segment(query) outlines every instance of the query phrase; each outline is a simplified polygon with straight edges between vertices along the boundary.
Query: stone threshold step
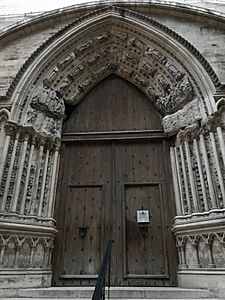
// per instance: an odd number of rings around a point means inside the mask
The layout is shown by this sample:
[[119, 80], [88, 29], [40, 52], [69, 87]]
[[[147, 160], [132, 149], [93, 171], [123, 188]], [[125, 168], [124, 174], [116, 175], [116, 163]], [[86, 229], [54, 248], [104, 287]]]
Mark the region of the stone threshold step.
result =
[[[63, 300], [90, 300], [90, 298], [63, 298]], [[25, 298], [2, 298], [0, 297], [1, 300], [20, 300]], [[187, 298], [184, 300], [202, 300], [202, 298]], [[59, 298], [44, 298], [46, 300], [57, 300], [61, 298]], [[203, 298], [206, 300], [216, 300], [215, 298]], [[33, 300], [38, 300], [43, 299], [43, 298], [29, 298]], [[144, 299], [147, 300], [156, 300], [160, 298], [152, 298], [150, 299]], [[176, 300], [182, 300], [185, 298], [176, 298]], [[161, 300], [168, 300], [168, 298], [161, 298]], [[135, 300], [140, 300], [140, 298], [136, 299], [132, 299]], [[109, 298], [112, 299], [117, 299], [115, 298]], [[129, 299], [123, 299], [126, 300], [131, 300]], [[218, 298], [217, 298], [217, 300], [220, 300]], [[106, 299], [107, 300], [107, 296]]]
[[[63, 300], [90, 300], [90, 298], [63, 298]], [[34, 300], [39, 300], [43, 299], [48, 300], [58, 300], [62, 298], [28, 298]], [[16, 300], [27, 299], [25, 298], [2, 298], [0, 297], [1, 300]], [[202, 300], [203, 298], [187, 298], [184, 300]], [[143, 300], [155, 300], [160, 299], [158, 298], [152, 298], [146, 299], [146, 298]], [[204, 298], [206, 300], [216, 300], [215, 298]], [[185, 298], [176, 298], [176, 300], [182, 300]], [[160, 298], [162, 300], [168, 300], [168, 298]], [[136, 299], [131, 299], [134, 300], [140, 300], [140, 298]], [[122, 300], [131, 300], [129, 299], [125, 299], [125, 298]], [[112, 299], [117, 299], [115, 298], [109, 298]], [[218, 298], [216, 299], [219, 300]], [[107, 300], [107, 296], [106, 299]]]
[[[197, 299], [208, 298], [213, 297], [208, 290], [200, 289], [186, 289], [174, 287], [111, 287], [110, 290], [110, 298], [121, 299], [171, 299]], [[53, 298], [61, 298], [65, 299], [68, 298], [70, 299], [75, 298], [84, 299], [86, 298], [91, 299], [94, 291], [94, 287], [52, 287], [50, 288], [28, 289], [19, 289], [17, 295], [18, 297], [29, 298]]]

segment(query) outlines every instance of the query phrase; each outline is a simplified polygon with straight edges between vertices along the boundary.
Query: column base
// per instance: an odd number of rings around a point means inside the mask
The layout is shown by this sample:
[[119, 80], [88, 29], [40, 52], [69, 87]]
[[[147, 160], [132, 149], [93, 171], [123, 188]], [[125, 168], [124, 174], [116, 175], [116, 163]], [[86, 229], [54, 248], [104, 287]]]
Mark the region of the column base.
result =
[[200, 270], [186, 270], [178, 271], [178, 286], [184, 288], [199, 288], [212, 290], [214, 295], [217, 297], [225, 297], [225, 269], [218, 270], [214, 270], [202, 269]]
[[[21, 271], [17, 270], [9, 270], [5, 271], [1, 270], [0, 273], [0, 294], [2, 294], [1, 291], [5, 289], [10, 289], [10, 290], [15, 289], [15, 290], [19, 288], [30, 288], [37, 287], [35, 288], [47, 287], [51, 287], [52, 273], [51, 271], [33, 270], [25, 270]], [[5, 290], [5, 294], [7, 291]]]

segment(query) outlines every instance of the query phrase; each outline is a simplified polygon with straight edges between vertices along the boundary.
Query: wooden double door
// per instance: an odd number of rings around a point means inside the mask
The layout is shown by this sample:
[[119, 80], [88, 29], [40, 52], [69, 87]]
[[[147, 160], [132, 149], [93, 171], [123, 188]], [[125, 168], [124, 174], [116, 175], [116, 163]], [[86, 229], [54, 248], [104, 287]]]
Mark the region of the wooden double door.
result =
[[[111, 284], [116, 285], [151, 286], [176, 285], [176, 255], [174, 241], [171, 231], [171, 227], [174, 214], [174, 206], [171, 199], [171, 178], [168, 161], [168, 145], [160, 129], [134, 129], [128, 128], [112, 131], [100, 131], [91, 132], [83, 127], [82, 119], [75, 130], [72, 120], [66, 128], [63, 137], [59, 180], [57, 192], [57, 203], [56, 216], [58, 228], [54, 257], [54, 272], [53, 283], [60, 286], [81, 285], [94, 285], [108, 239], [113, 239], [111, 270]], [[148, 210], [151, 216], [148, 229], [140, 228], [137, 223], [137, 210]], [[110, 86], [114, 83], [118, 87], [118, 81], [123, 87], [124, 83], [121, 79], [111, 78], [102, 83]], [[96, 99], [101, 94], [101, 87], [87, 97]], [[86, 98], [86, 103], [77, 108], [80, 114], [90, 102]], [[131, 88], [129, 84], [125, 83], [125, 89]], [[108, 98], [120, 96], [109, 94]], [[108, 108], [112, 109], [112, 99]], [[138, 96], [143, 98], [144, 96], [138, 92]], [[123, 110], [123, 100], [121, 105]]]

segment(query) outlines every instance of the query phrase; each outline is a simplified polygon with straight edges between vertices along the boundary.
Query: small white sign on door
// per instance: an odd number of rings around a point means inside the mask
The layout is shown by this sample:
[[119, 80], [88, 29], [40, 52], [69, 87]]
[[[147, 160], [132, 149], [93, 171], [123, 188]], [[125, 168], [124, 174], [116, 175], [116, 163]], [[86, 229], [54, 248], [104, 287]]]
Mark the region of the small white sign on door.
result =
[[138, 210], [137, 213], [137, 223], [149, 223], [149, 210]]

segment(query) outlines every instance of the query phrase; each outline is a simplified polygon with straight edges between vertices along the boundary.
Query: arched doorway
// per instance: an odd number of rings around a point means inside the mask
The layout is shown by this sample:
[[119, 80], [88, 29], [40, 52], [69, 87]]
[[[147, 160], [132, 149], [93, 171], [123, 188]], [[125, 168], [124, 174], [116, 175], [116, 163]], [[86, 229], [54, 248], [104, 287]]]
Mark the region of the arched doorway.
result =
[[[56, 219], [59, 231], [56, 242], [54, 265], [54, 285], [94, 285], [107, 240], [113, 238], [112, 273], [112, 285], [119, 285], [160, 286], [176, 285], [176, 256], [175, 243], [171, 232], [172, 222], [175, 215], [168, 156], [168, 143], [163, 133], [160, 116], [146, 96], [133, 85], [116, 75], [112, 75], [98, 84], [72, 112], [69, 118], [64, 122], [60, 171], [57, 193], [58, 202]], [[150, 214], [150, 224], [147, 231], [138, 227], [136, 217], [138, 210], [147, 210]]]

